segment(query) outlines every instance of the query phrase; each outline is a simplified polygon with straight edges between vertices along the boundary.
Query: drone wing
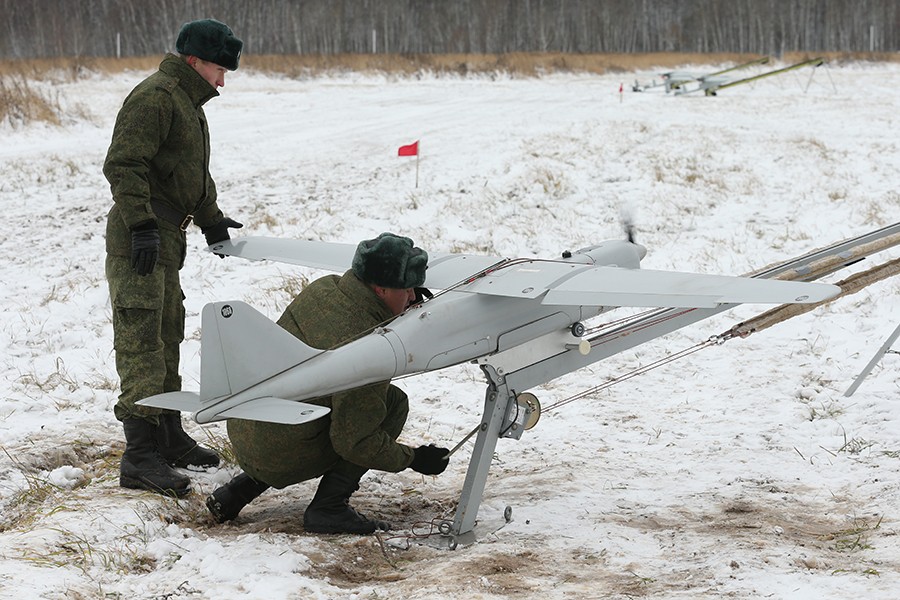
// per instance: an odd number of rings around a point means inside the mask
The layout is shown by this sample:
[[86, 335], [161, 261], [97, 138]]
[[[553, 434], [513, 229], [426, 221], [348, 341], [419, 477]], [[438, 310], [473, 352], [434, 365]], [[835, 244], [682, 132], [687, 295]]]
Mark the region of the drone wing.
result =
[[209, 246], [207, 250], [214, 253], [235, 256], [254, 261], [267, 260], [316, 268], [338, 272], [343, 272], [350, 268], [356, 247], [352, 244], [250, 236], [225, 241]]
[[837, 295], [841, 289], [835, 285], [728, 276], [589, 265], [559, 261], [513, 261], [494, 270], [464, 286], [458, 291], [517, 298], [540, 298], [544, 305], [591, 306], [713, 308], [721, 304], [758, 303], [816, 303]]
[[[248, 236], [218, 243], [206, 249], [211, 252], [253, 260], [268, 260], [322, 269], [342, 273], [350, 268], [357, 246], [352, 244], [255, 236]], [[503, 258], [462, 254], [430, 254], [424, 286], [435, 289], [445, 289], [464, 281], [468, 278], [503, 261]]]
[[805, 304], [821, 302], [840, 294], [841, 288], [827, 284], [665, 271], [608, 267], [593, 267], [549, 289], [542, 304], [570, 304], [612, 306], [713, 308], [721, 304], [757, 303], [772, 304], [798, 303]]
[[[434, 289], [446, 289], [454, 287], [457, 291], [515, 298], [542, 298], [542, 304], [554, 305], [712, 308], [724, 303], [815, 303], [837, 295], [841, 289], [833, 285], [776, 280], [602, 266], [577, 261], [524, 259], [508, 260], [498, 257], [445, 253], [430, 255], [425, 286]], [[212, 252], [256, 260], [270, 260], [339, 272], [349, 269], [357, 247], [353, 244], [250, 236], [221, 242], [208, 248]]]

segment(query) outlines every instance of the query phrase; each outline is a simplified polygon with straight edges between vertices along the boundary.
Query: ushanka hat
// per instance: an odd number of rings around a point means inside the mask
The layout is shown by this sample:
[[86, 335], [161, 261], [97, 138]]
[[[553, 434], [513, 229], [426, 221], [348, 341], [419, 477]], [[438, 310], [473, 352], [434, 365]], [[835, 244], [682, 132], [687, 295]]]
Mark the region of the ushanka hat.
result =
[[232, 30], [225, 24], [213, 19], [204, 19], [185, 23], [182, 27], [176, 41], [176, 50], [183, 55], [191, 55], [216, 64], [232, 71], [238, 68], [243, 42], [235, 36]]
[[388, 288], [403, 289], [423, 286], [425, 279], [428, 256], [424, 250], [414, 246], [411, 239], [386, 232], [373, 239], [360, 242], [352, 262], [352, 270], [359, 279], [366, 283]]

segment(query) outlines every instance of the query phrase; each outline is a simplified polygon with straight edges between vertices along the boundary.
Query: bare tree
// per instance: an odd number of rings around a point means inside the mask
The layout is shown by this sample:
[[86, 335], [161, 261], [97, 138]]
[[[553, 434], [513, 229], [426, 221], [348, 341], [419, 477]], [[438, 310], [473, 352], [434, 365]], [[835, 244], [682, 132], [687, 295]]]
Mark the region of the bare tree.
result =
[[900, 2], [894, 0], [253, 0], [28, 0], [0, 0], [0, 57], [115, 56], [118, 36], [122, 56], [153, 55], [171, 50], [182, 22], [211, 16], [229, 24], [245, 42], [245, 54], [424, 53], [597, 52], [736, 52], [779, 55], [789, 51], [859, 51], [890, 52], [900, 50]]

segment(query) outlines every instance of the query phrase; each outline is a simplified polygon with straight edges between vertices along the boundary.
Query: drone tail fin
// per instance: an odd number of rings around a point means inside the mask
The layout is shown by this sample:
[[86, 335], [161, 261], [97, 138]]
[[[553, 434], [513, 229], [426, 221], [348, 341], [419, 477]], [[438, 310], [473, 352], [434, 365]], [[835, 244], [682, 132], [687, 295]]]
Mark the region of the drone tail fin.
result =
[[141, 400], [138, 404], [194, 413], [197, 421], [202, 423], [230, 418], [237, 418], [291, 424], [297, 424], [316, 419], [328, 413], [328, 408], [273, 396], [262, 390], [259, 395], [244, 394], [244, 398], [237, 397], [243, 392], [323, 352], [309, 347], [247, 304], [237, 301], [211, 303], [205, 306], [202, 313], [201, 374], [200, 393], [178, 391], [162, 394]]
[[200, 403], [205, 406], [223, 397], [238, 393], [293, 367], [323, 352], [305, 344], [262, 314], [243, 302], [237, 301], [207, 303], [202, 312], [201, 374]]

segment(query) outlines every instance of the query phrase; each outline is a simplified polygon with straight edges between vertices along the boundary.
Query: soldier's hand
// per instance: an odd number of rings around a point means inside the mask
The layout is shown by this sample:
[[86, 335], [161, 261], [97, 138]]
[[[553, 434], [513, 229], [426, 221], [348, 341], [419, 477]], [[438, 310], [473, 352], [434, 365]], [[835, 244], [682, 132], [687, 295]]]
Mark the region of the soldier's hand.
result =
[[414, 457], [412, 462], [410, 468], [420, 473], [428, 475], [436, 475], [442, 473], [447, 467], [449, 463], [449, 449], [437, 447], [433, 443], [426, 446], [424, 445], [414, 449]]
[[422, 287], [415, 287], [414, 290], [415, 296], [415, 300], [413, 301], [413, 305], [421, 304], [423, 302], [427, 299], [431, 299], [434, 295], [428, 288]]
[[157, 222], [153, 221], [147, 221], [132, 227], [132, 239], [131, 266], [139, 276], [145, 276], [152, 273], [158, 260], [160, 245], [160, 239]]
[[[228, 228], [243, 228], [242, 224], [226, 217], [214, 225], [201, 230], [204, 235], [209, 247], [219, 242], [230, 239]], [[221, 259], [226, 255], [216, 253]]]

